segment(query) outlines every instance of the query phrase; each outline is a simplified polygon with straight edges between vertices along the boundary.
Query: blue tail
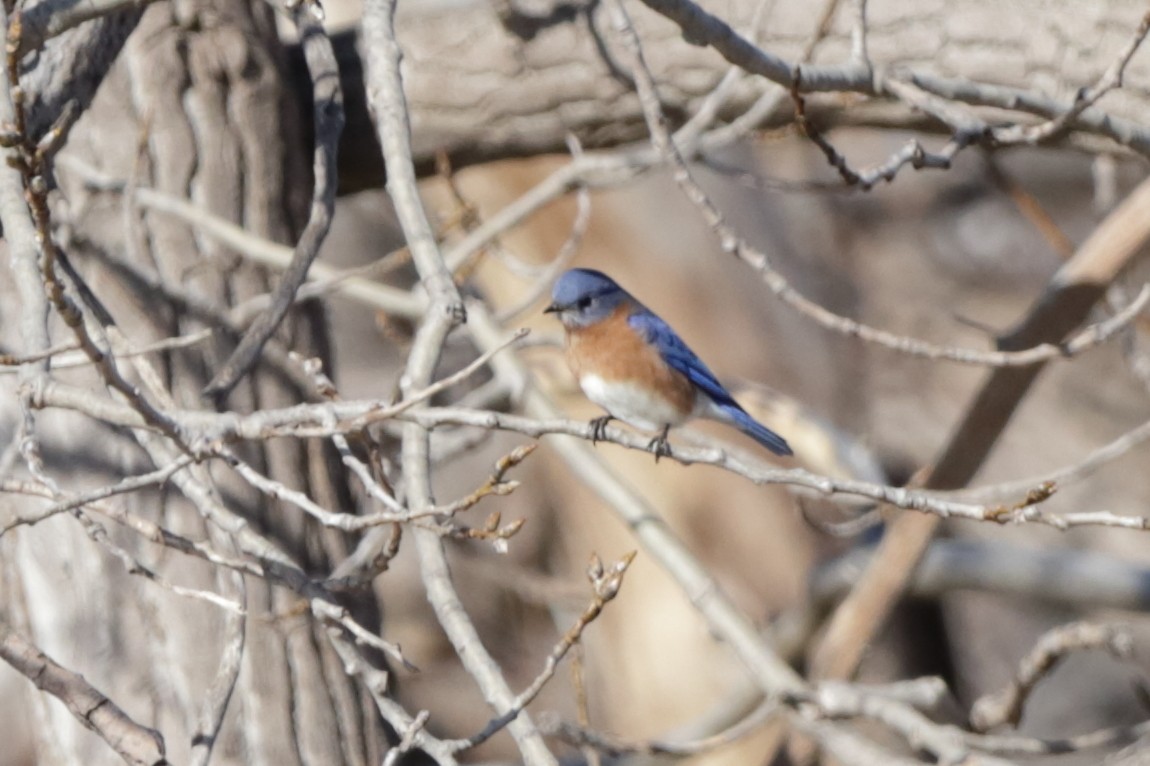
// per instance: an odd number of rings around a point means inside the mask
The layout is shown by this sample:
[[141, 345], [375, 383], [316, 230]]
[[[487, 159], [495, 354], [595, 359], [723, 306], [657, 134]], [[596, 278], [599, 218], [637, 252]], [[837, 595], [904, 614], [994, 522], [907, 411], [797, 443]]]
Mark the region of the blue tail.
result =
[[788, 456], [793, 455], [793, 451], [782, 437], [753, 419], [749, 414], [740, 408], [729, 406], [723, 408], [732, 418], [732, 423], [741, 431], [754, 439], [773, 453], [782, 456]]

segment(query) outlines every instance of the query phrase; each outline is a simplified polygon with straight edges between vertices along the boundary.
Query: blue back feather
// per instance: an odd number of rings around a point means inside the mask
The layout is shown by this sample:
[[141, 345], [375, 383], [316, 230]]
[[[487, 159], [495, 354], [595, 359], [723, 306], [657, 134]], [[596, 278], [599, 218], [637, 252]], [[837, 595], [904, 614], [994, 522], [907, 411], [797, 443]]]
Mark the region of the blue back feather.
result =
[[686, 344], [665, 321], [641, 304], [637, 304], [637, 309], [628, 319], [629, 325], [641, 333], [648, 342], [654, 345], [668, 365], [685, 376], [728, 415], [739, 429], [776, 454], [783, 455], [794, 454], [783, 438], [752, 418], [722, 385], [708, 367]]
[[733, 406], [741, 410], [740, 406], [726, 390], [707, 366], [686, 344], [663, 319], [646, 308], [640, 306], [628, 319], [629, 325], [636, 330], [657, 349], [669, 366], [684, 375], [697, 387], [718, 404]]

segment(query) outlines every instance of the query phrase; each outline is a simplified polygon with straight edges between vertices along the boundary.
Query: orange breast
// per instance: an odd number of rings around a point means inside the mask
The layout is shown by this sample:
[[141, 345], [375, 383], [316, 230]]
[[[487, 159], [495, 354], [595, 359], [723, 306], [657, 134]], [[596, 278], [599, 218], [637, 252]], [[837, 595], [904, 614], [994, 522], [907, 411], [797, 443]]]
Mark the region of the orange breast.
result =
[[682, 412], [690, 412], [694, 406], [696, 393], [694, 388], [686, 377], [669, 367], [658, 352], [627, 324], [628, 306], [622, 304], [609, 318], [589, 327], [570, 329], [567, 334], [567, 359], [574, 375], [580, 380], [584, 375], [596, 375], [608, 382], [631, 382], [645, 385]]

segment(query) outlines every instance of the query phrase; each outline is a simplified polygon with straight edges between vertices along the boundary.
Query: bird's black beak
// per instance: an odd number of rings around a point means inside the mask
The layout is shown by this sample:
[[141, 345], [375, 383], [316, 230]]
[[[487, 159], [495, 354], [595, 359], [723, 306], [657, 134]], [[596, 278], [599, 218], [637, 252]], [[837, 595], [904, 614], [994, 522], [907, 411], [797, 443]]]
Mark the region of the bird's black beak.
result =
[[564, 307], [557, 303], [552, 303], [544, 309], [543, 313], [557, 313], [563, 311]]

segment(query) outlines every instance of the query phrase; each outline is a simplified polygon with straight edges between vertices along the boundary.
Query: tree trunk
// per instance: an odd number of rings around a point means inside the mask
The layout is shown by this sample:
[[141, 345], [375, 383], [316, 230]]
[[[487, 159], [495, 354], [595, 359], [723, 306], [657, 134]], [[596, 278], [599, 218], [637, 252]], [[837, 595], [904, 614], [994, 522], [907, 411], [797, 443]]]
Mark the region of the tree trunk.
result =
[[[146, 12], [95, 103], [72, 134], [67, 152], [108, 176], [189, 199], [267, 239], [291, 243], [305, 218], [311, 180], [300, 147], [301, 104], [285, 87], [285, 59], [269, 5], [235, 0], [154, 5]], [[59, 517], [10, 541], [17, 557], [6, 573], [10, 595], [24, 605], [21, 622], [36, 642], [80, 673], [137, 719], [164, 732], [170, 762], [187, 764], [209, 688], [234, 641], [235, 627], [219, 609], [165, 592], [126, 574], [120, 561], [96, 553], [77, 525]], [[158, 214], [139, 215], [117, 197], [93, 192], [61, 166], [60, 180], [69, 212], [56, 218], [74, 225], [69, 253], [124, 332], [137, 344], [208, 327], [223, 331], [207, 344], [162, 356], [158, 364], [178, 406], [202, 407], [201, 391], [236, 342], [221, 324], [228, 308], [270, 289], [268, 275], [172, 219]], [[328, 640], [296, 594], [249, 577], [242, 669], [212, 763], [291, 764], [380, 763], [384, 733], [373, 705], [344, 671]], [[218, 464], [208, 468], [226, 503], [316, 576], [325, 576], [347, 553], [343, 536], [302, 522], [298, 510], [262, 498]], [[355, 510], [339, 465], [319, 442], [280, 441], [246, 446], [243, 458], [267, 475], [347, 513]], [[51, 470], [106, 480], [146, 469], [140, 450], [108, 434], [70, 434], [67, 425], [49, 430], [42, 443]], [[117, 763], [106, 745], [79, 731], [71, 716], [26, 683], [22, 689], [35, 713], [40, 763]], [[133, 553], [171, 582], [240, 597], [243, 589], [217, 580], [211, 569], [155, 549], [131, 547]], [[227, 406], [240, 411], [298, 403], [302, 392], [281, 374], [262, 368], [235, 391]], [[136, 513], [194, 537], [219, 535], [175, 492], [131, 503]], [[322, 307], [312, 302], [292, 313], [279, 336], [304, 355], [328, 356]], [[370, 597], [348, 605], [368, 627], [380, 621]], [[139, 274], [155, 276], [152, 287], [136, 281]], [[99, 454], [99, 466], [76, 458]], [[69, 336], [56, 327], [54, 341]]]

